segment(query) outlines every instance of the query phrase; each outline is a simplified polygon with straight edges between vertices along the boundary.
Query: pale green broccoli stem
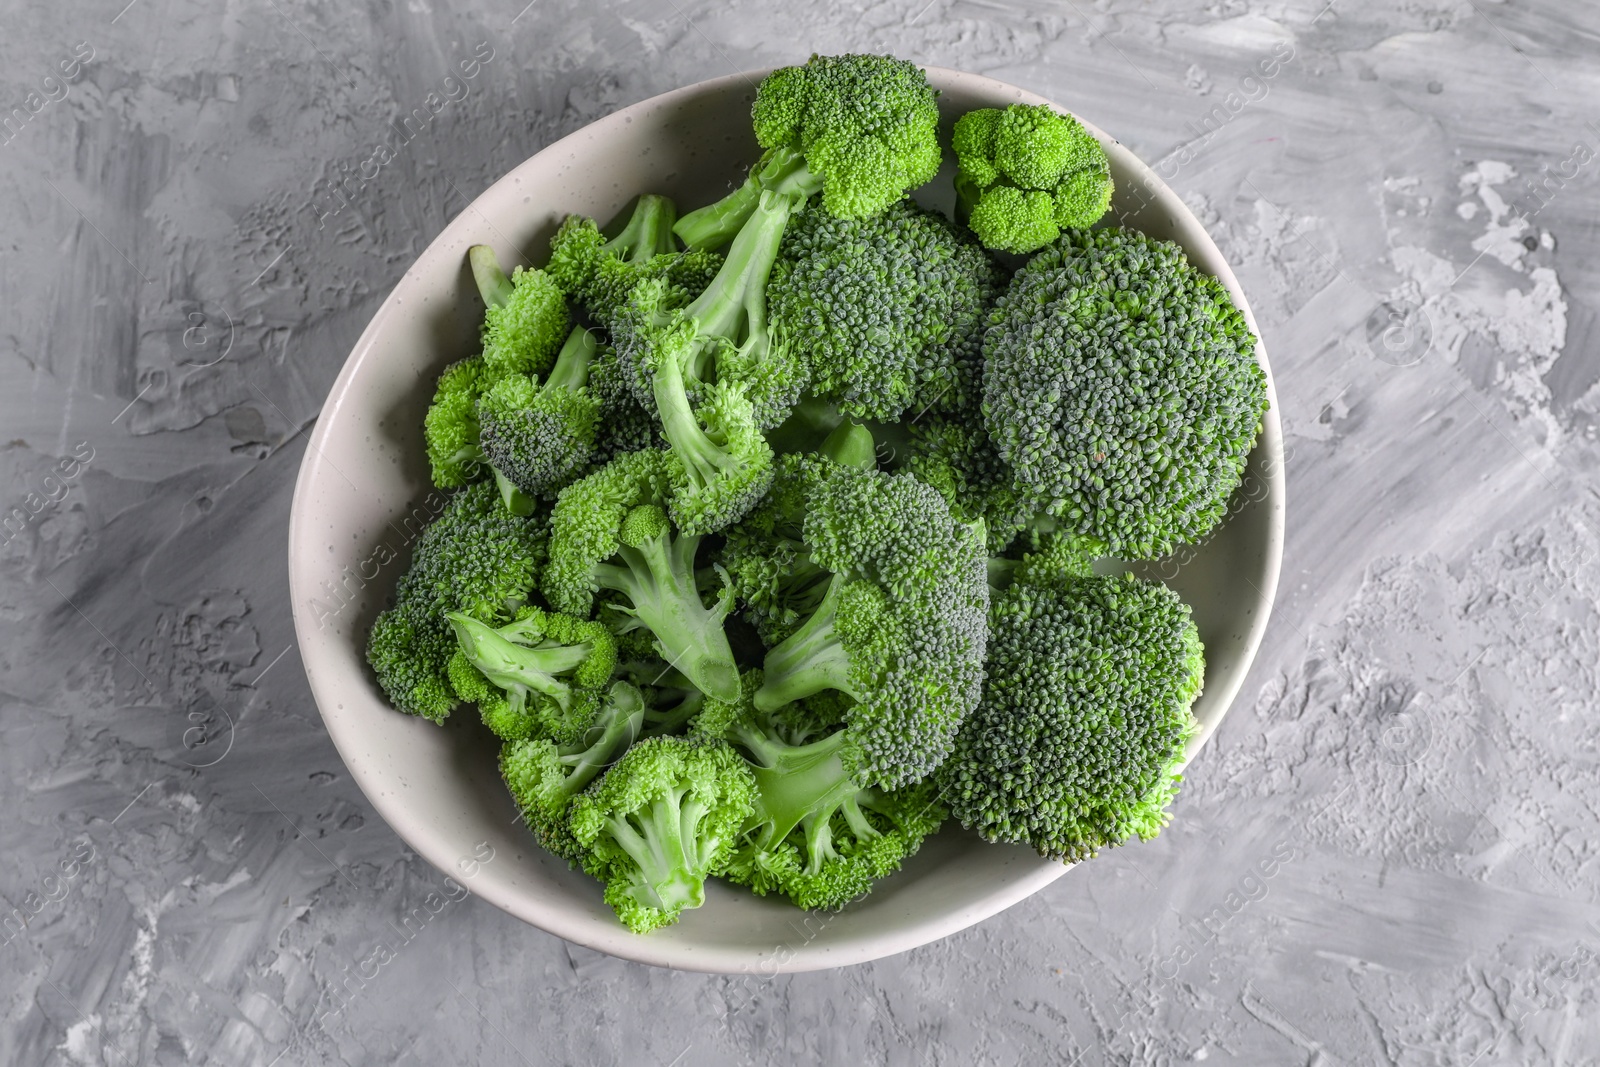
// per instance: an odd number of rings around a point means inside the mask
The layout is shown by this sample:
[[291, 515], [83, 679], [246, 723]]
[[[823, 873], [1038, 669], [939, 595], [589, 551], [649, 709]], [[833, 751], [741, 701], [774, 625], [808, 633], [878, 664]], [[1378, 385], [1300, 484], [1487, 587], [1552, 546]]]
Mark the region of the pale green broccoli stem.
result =
[[541, 391], [564, 389], [574, 391], [587, 385], [590, 366], [598, 346], [593, 334], [582, 326], [575, 328], [569, 335], [543, 385]]
[[849, 654], [843, 646], [836, 628], [838, 602], [847, 581], [842, 575], [834, 575], [819, 607], [795, 632], [768, 653], [763, 668], [763, 684], [754, 695], [754, 704], [759, 711], [774, 711], [787, 704], [833, 688], [858, 699], [863, 699], [850, 682], [851, 666]]
[[446, 615], [464, 655], [488, 680], [507, 692], [513, 710], [521, 711], [525, 703], [525, 692], [532, 691], [548, 697], [564, 711], [570, 709], [573, 688], [557, 675], [573, 671], [583, 664], [591, 653], [584, 646], [552, 645], [541, 648], [518, 644], [495, 629], [460, 612], [451, 612]]
[[565, 752], [558, 756], [558, 762], [569, 770], [559, 790], [562, 801], [569, 800], [584, 788], [635, 740], [641, 736], [646, 717], [646, 707], [641, 693], [635, 686], [620, 683], [613, 686], [608, 697], [610, 706], [607, 711], [610, 717], [602, 731], [590, 744], [585, 737], [583, 749], [575, 752]]
[[731, 476], [742, 469], [743, 461], [712, 440], [702, 427], [689, 404], [681, 369], [676, 358], [669, 356], [659, 362], [654, 374], [652, 387], [663, 435], [684, 465], [686, 474], [693, 485], [704, 486], [721, 477]]
[[653, 633], [665, 658], [705, 694], [732, 703], [739, 695], [738, 670], [723, 626], [726, 604], [710, 610], [703, 607], [695, 579], [694, 560], [700, 540], [697, 536], [670, 537], [670, 528], [666, 528], [637, 547], [622, 545], [617, 554], [624, 565], [605, 563], [596, 566], [593, 577], [600, 587], [622, 593], [630, 602], [633, 614]]
[[770, 847], [788, 836], [793, 829], [809, 817], [820, 816], [824, 824], [837, 808], [862, 788], [847, 771], [841, 756], [846, 734], [841, 730], [819, 741], [800, 746], [787, 745], [743, 722], [729, 731], [729, 739], [745, 747], [757, 758], [752, 770], [758, 786], [755, 813], [746, 825], [762, 827], [759, 847]]
[[877, 466], [876, 442], [871, 431], [859, 423], [846, 421], [838, 426], [824, 441], [819, 451], [821, 455], [842, 465], [856, 467], [866, 470], [875, 470]]
[[496, 307], [504, 305], [511, 297], [514, 287], [512, 281], [501, 268], [494, 250], [488, 245], [473, 245], [468, 252], [468, 258], [474, 279], [486, 307]]
[[[682, 317], [694, 323], [698, 337], [733, 339], [765, 331], [766, 286], [794, 205], [790, 198], [763, 194], [758, 206], [738, 233], [714, 279], [681, 313]], [[699, 378], [707, 377], [702, 364], [706, 356], [714, 353], [714, 345], [702, 342], [690, 356], [696, 364], [682, 368], [686, 374]]]
[[707, 813], [706, 804], [693, 797], [684, 800], [685, 788], [666, 791], [653, 801], [648, 811], [630, 816], [607, 816], [605, 824], [612, 838], [633, 860], [638, 869], [638, 882], [629, 888], [627, 895], [640, 904], [669, 912], [684, 908], [697, 908], [703, 905], [705, 853], [698, 845], [713, 847], [721, 842], [698, 842], [697, 829]]
[[653, 194], [642, 195], [622, 233], [604, 243], [601, 251], [626, 262], [642, 262], [656, 255], [674, 252], [676, 248], [673, 235], [677, 209], [671, 199]]
[[809, 171], [802, 153], [785, 146], [770, 150], [757, 163], [744, 183], [719, 201], [685, 215], [677, 221], [674, 231], [690, 249], [717, 249], [733, 240], [756, 211], [761, 201], [763, 192], [771, 191], [796, 204], [820, 191], [823, 182]]

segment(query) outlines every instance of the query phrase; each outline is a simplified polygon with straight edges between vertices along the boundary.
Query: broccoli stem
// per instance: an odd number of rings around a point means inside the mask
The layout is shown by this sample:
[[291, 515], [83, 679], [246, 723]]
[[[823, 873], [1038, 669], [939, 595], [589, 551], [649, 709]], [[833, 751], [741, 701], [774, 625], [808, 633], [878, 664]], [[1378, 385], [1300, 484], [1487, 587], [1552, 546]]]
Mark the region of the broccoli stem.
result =
[[690, 406], [681, 369], [677, 359], [669, 357], [659, 362], [653, 378], [652, 388], [664, 438], [683, 462], [686, 474], [694, 485], [703, 487], [719, 478], [739, 470], [741, 462], [706, 433]]
[[835, 627], [838, 600], [847, 581], [842, 575], [835, 575], [816, 611], [791, 635], [768, 653], [764, 665], [763, 685], [754, 694], [755, 708], [769, 713], [787, 704], [833, 688], [860, 699], [850, 682], [850, 659]]
[[[731, 341], [765, 329], [765, 292], [769, 276], [777, 257], [794, 203], [786, 197], [763, 195], [735, 238], [717, 274], [706, 288], [683, 310], [682, 315], [695, 323], [698, 336], [723, 338]], [[693, 373], [695, 368], [685, 367], [685, 373]]]
[[818, 741], [798, 746], [788, 745], [746, 724], [733, 729], [730, 738], [750, 751], [756, 761], [752, 768], [757, 784], [756, 809], [750, 823], [762, 825], [760, 847], [769, 847], [787, 837], [802, 821], [816, 816], [826, 823], [834, 811], [862, 788], [846, 769], [841, 755], [846, 735], [842, 730]]
[[561, 784], [560, 794], [563, 801], [568, 800], [582, 790], [636, 740], [641, 736], [647, 713], [643, 700], [637, 689], [627, 687], [632, 692], [619, 701], [615, 688], [609, 698], [610, 703], [604, 713], [606, 721], [598, 731], [592, 729], [580, 743], [585, 747], [576, 751], [560, 750], [559, 761], [568, 771]]
[[677, 251], [673, 235], [677, 212], [673, 201], [660, 195], [646, 194], [640, 197], [624, 229], [615, 237], [605, 242], [602, 251], [625, 262], [643, 262], [657, 255]]
[[533, 514], [536, 508], [536, 501], [526, 494], [498, 469], [491, 465], [489, 467], [500, 493], [503, 504], [511, 514], [521, 517], [527, 517]]
[[684, 215], [674, 226], [674, 231], [690, 249], [716, 249], [726, 244], [738, 234], [756, 210], [763, 192], [770, 191], [780, 194], [795, 204], [821, 190], [822, 181], [811, 173], [802, 154], [792, 147], [781, 146], [767, 152], [755, 165], [744, 183], [717, 202]]
[[569, 335], [543, 385], [541, 391], [563, 389], [576, 391], [587, 384], [590, 365], [597, 350], [597, 342], [589, 330], [581, 326], [575, 328]]
[[486, 307], [503, 306], [513, 293], [513, 283], [501, 268], [494, 250], [486, 245], [473, 245], [468, 252], [468, 258], [475, 282]]
[[704, 899], [704, 878], [700, 872], [703, 862], [696, 831], [707, 812], [704, 803], [694, 798], [684, 799], [684, 790], [668, 790], [654, 800], [647, 811], [607, 818], [606, 825], [613, 839], [634, 861], [638, 869], [638, 881], [626, 893], [640, 904], [666, 911], [700, 907]]
[[859, 423], [847, 421], [838, 426], [824, 441], [819, 450], [821, 455], [842, 465], [856, 467], [867, 470], [877, 470], [876, 443], [872, 432]]
[[572, 687], [557, 675], [574, 670], [586, 660], [591, 651], [581, 646], [554, 645], [538, 648], [518, 644], [490, 626], [459, 612], [450, 612], [446, 616], [456, 636], [459, 647], [473, 665], [497, 686], [507, 691], [516, 706], [520, 708], [519, 698], [528, 690], [549, 697], [564, 711], [571, 707]]
[[732, 703], [739, 695], [738, 670], [723, 626], [724, 606], [708, 610], [702, 603], [695, 579], [694, 559], [700, 540], [699, 536], [681, 536], [673, 540], [669, 529], [637, 547], [622, 545], [617, 554], [623, 566], [607, 563], [596, 566], [593, 577], [599, 586], [627, 596], [632, 612], [655, 637], [665, 659], [705, 694]]

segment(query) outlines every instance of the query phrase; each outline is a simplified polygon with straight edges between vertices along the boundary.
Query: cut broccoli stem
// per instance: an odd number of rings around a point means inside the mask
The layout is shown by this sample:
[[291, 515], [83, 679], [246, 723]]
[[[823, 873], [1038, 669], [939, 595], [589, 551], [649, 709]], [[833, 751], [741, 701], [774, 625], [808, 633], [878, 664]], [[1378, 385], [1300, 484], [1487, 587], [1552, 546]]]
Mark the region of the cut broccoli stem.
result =
[[753, 697], [756, 709], [766, 712], [830, 689], [835, 689], [861, 700], [850, 681], [851, 661], [836, 629], [838, 600], [848, 581], [841, 575], [834, 575], [817, 610], [791, 635], [768, 653], [763, 667], [764, 681]]
[[643, 261], [657, 255], [677, 251], [673, 234], [676, 217], [676, 208], [672, 200], [660, 195], [647, 194], [640, 197], [628, 222], [619, 234], [604, 243], [601, 250], [626, 262]]
[[561, 389], [574, 390], [584, 387], [587, 383], [590, 365], [598, 347], [597, 341], [590, 330], [578, 326], [569, 335], [543, 385], [542, 391]]
[[491, 465], [489, 467], [499, 491], [503, 504], [511, 514], [521, 517], [527, 517], [533, 514], [536, 508], [536, 501], [527, 495], [499, 470]]
[[[714, 279], [680, 314], [694, 323], [699, 336], [731, 339], [762, 334], [765, 329], [765, 289], [795, 202], [786, 197], [764, 194], [735, 239]], [[684, 367], [686, 373], [700, 377], [697, 367]]]
[[876, 442], [871, 431], [859, 423], [846, 421], [838, 426], [824, 441], [819, 451], [821, 455], [845, 466], [852, 466], [867, 470], [875, 470], [877, 465]]
[[704, 900], [704, 879], [695, 877], [693, 872], [704, 870], [707, 862], [695, 832], [709, 811], [704, 802], [692, 796], [686, 797], [687, 789], [673, 789], [665, 792], [653, 802], [647, 814], [635, 813], [625, 817], [607, 816], [605, 824], [616, 843], [634, 860], [638, 870], [625, 894], [640, 904], [665, 911], [700, 907]]
[[756, 811], [751, 821], [763, 823], [760, 845], [766, 847], [785, 839], [803, 820], [821, 814], [824, 825], [833, 811], [863, 788], [846, 769], [841, 754], [847, 732], [840, 730], [816, 742], [798, 746], [786, 745], [747, 723], [732, 728], [728, 738], [748, 749], [757, 760], [751, 768], [757, 783]]
[[594, 580], [602, 588], [622, 593], [630, 601], [632, 614], [655, 636], [664, 658], [705, 694], [729, 701], [737, 699], [739, 691], [738, 672], [723, 624], [727, 604], [708, 610], [701, 601], [695, 577], [694, 559], [701, 538], [685, 535], [674, 539], [663, 515], [658, 533], [636, 545], [623, 544], [616, 554], [623, 564], [604, 563], [594, 567]]
[[488, 245], [473, 245], [468, 252], [468, 258], [474, 279], [486, 307], [496, 307], [505, 304], [513, 291], [513, 283], [501, 268], [494, 250]]

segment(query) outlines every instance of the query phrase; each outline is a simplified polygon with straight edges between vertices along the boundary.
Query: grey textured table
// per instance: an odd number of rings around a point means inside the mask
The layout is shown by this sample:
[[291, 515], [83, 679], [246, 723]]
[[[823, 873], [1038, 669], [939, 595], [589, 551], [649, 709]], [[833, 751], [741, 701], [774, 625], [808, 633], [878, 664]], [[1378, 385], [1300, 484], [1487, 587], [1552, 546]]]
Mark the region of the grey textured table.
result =
[[[0, 42], [5, 321], [0, 340], [0, 843], [0, 1061], [9, 1064], [542, 1064], [903, 1063], [1579, 1064], [1600, 1060], [1597, 667], [1600, 189], [1600, 7], [1579, 1], [922, 0], [826, 4], [425, 0], [365, 4], [143, 0], [26, 6], [13, 1]], [[352, 342], [407, 264], [475, 193], [543, 145], [616, 107], [710, 75], [803, 59], [811, 51], [873, 50], [989, 74], [1042, 93], [1115, 133], [1182, 192], [1237, 267], [1272, 351], [1289, 451], [1290, 519], [1282, 589], [1253, 677], [1187, 783], [1167, 833], [1079, 867], [1040, 895], [961, 935], [870, 966], [774, 979], [703, 977], [634, 966], [569, 946], [471, 898], [452, 900], [391, 960], [377, 951], [393, 923], [443, 881], [372, 814], [323, 732], [292, 643], [283, 555], [290, 494], [311, 424]]]

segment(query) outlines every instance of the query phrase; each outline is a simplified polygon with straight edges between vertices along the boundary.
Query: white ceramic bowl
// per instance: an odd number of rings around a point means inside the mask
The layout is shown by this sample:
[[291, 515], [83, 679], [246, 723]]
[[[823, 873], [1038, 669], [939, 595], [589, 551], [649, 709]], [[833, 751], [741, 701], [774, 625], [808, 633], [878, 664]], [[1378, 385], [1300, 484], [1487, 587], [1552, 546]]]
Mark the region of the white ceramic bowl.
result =
[[[365, 634], [401, 572], [416, 532], [436, 509], [420, 429], [436, 373], [449, 361], [472, 354], [483, 309], [464, 263], [470, 245], [489, 243], [505, 265], [542, 263], [550, 234], [568, 212], [609, 219], [643, 191], [668, 194], [686, 211], [720, 196], [758, 154], [747, 118], [760, 72], [704, 81], [625, 108], [539, 152], [489, 188], [451, 222], [405, 274], [355, 345], [323, 408], [298, 477], [290, 525], [290, 579], [297, 638], [311, 687], [335, 746], [374, 807], [415, 851], [478, 895], [527, 922], [581, 945], [637, 961], [697, 971], [772, 973], [855, 964], [925, 944], [983, 920], [1051, 883], [1068, 869], [1023, 847], [990, 845], [951, 823], [866, 899], [837, 914], [807, 913], [717, 882], [679, 924], [640, 937], [627, 931], [603, 902], [598, 884], [540, 849], [520, 823], [496, 770], [496, 745], [469, 710], [442, 727], [391, 710], [364, 663]], [[1228, 708], [1261, 640], [1279, 574], [1284, 509], [1281, 439], [1275, 394], [1235, 512], [1214, 536], [1164, 576], [1192, 603], [1207, 653], [1207, 685], [1194, 710], [1203, 728], [1193, 747], [1204, 744]], [[1231, 271], [1198, 221], [1155, 175], [1117, 142], [1095, 129], [1109, 153], [1123, 223], [1182, 245], [1196, 266], [1222, 279], [1247, 317], [1248, 306]], [[978, 75], [930, 68], [946, 122], [974, 107], [1047, 102], [1020, 89]]]

